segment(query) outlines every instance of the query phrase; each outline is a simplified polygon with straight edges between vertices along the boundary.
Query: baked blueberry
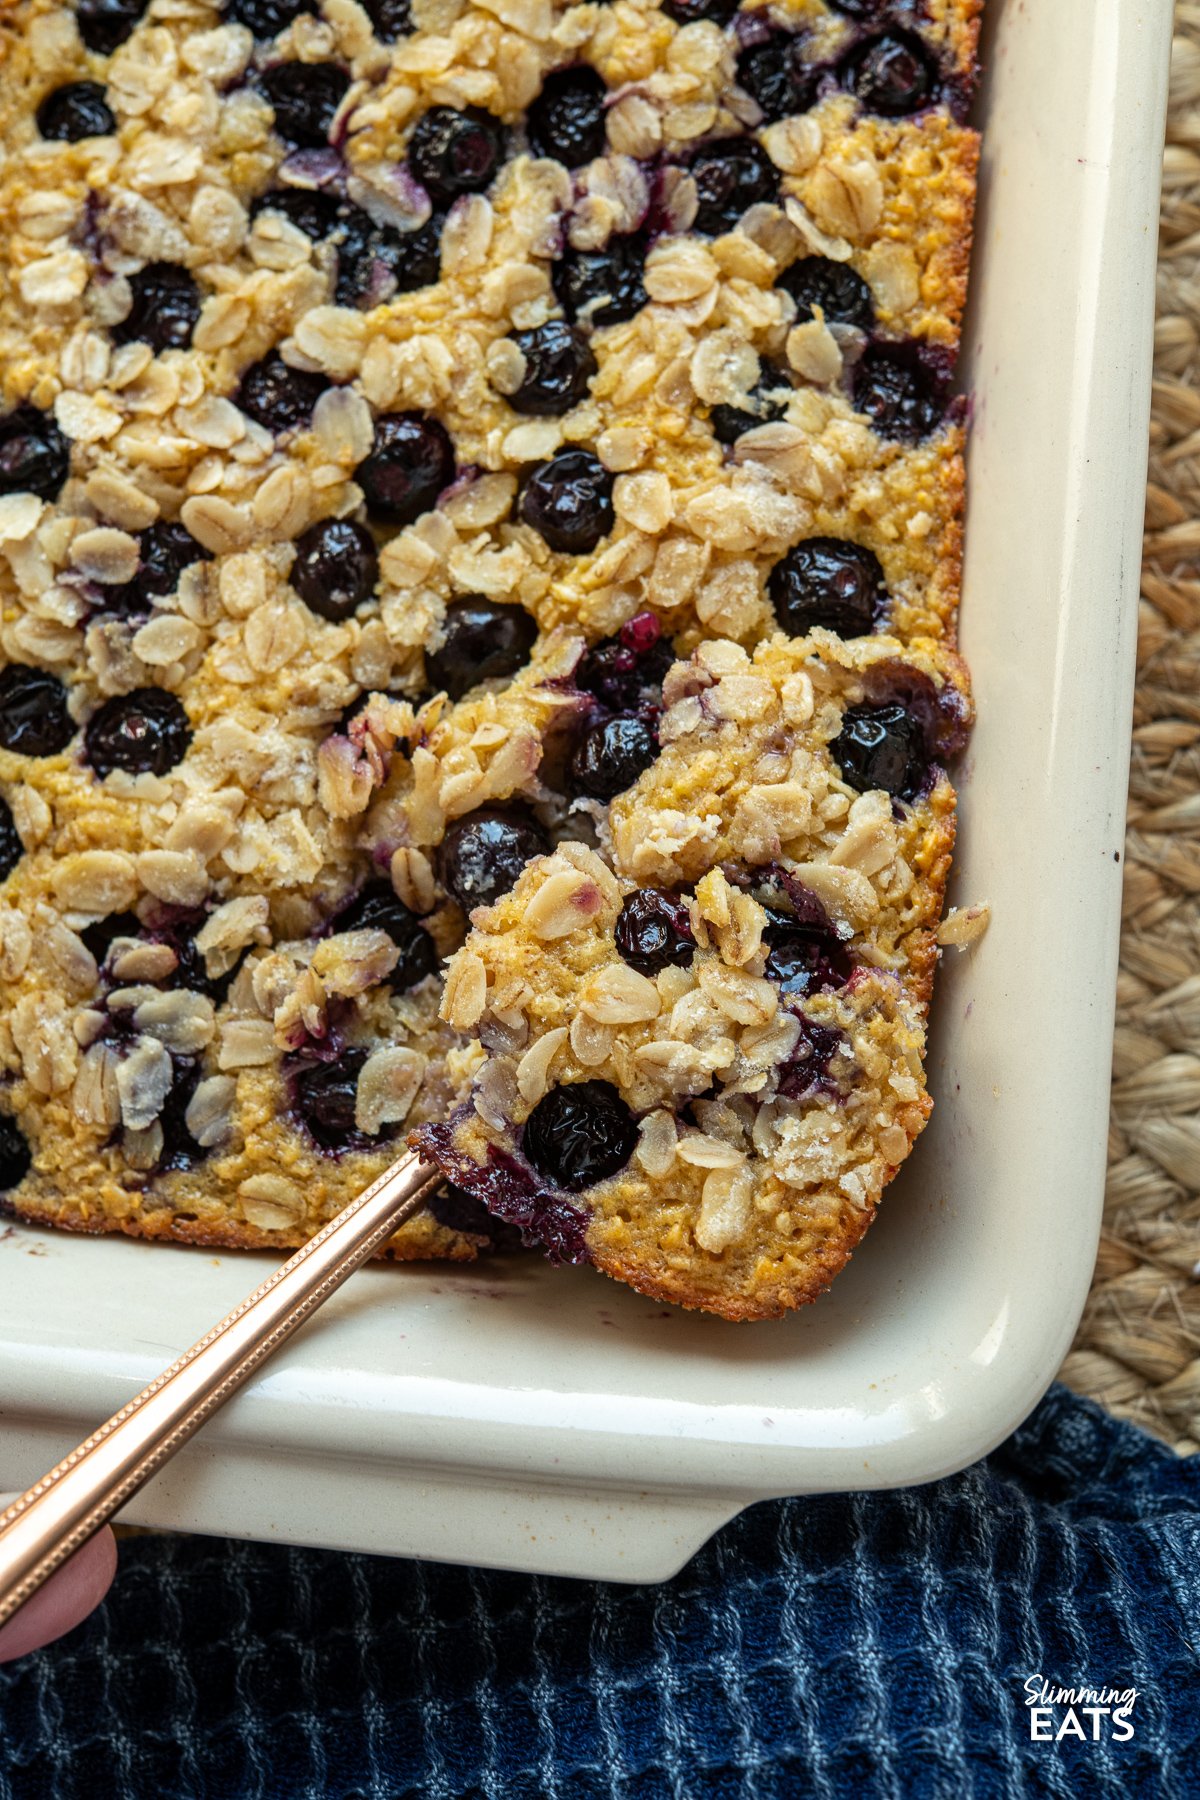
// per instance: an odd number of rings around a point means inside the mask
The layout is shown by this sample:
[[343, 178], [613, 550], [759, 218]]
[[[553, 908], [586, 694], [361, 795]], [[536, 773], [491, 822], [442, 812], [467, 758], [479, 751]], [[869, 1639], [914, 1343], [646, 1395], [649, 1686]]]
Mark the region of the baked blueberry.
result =
[[363, 0], [364, 7], [371, 21], [375, 36], [382, 42], [391, 43], [411, 33], [414, 27], [410, 0]]
[[824, 627], [847, 639], [871, 634], [888, 599], [883, 569], [874, 553], [862, 545], [830, 537], [813, 537], [794, 546], [772, 569], [768, 579], [768, 593], [780, 624], [792, 635], [801, 636], [816, 627]]
[[92, 955], [98, 968], [102, 970], [108, 958], [112, 945], [117, 938], [138, 938], [145, 935], [143, 925], [135, 913], [126, 911], [107, 915], [83, 929], [80, 936]]
[[622, 959], [641, 974], [652, 976], [669, 966], [688, 966], [696, 948], [688, 908], [679, 894], [664, 889], [646, 888], [627, 896], [623, 902], [614, 932], [615, 946]]
[[190, 1169], [205, 1159], [207, 1152], [193, 1137], [186, 1125], [186, 1113], [200, 1078], [200, 1066], [189, 1062], [177, 1066], [175, 1078], [158, 1115], [158, 1120], [163, 1136], [163, 1146], [154, 1170], [159, 1174]]
[[133, 773], [151, 773], [161, 776], [181, 760], [190, 744], [192, 734], [185, 710], [176, 696], [158, 687], [144, 687], [108, 699], [92, 717], [84, 731], [84, 758], [101, 778], [118, 769]]
[[597, 1079], [553, 1087], [533, 1110], [524, 1127], [522, 1146], [525, 1156], [539, 1175], [567, 1191], [578, 1191], [614, 1175], [627, 1163], [637, 1140], [637, 1126], [630, 1111], [613, 1085]]
[[531, 147], [537, 155], [555, 159], [568, 168], [575, 168], [603, 155], [606, 145], [605, 113], [606, 83], [594, 68], [582, 66], [553, 72], [546, 77], [541, 92], [527, 110], [527, 129]]
[[408, 525], [434, 505], [438, 496], [453, 480], [455, 465], [454, 452], [450, 437], [440, 422], [415, 411], [380, 416], [376, 421], [373, 451], [357, 468], [355, 477], [363, 492], [369, 512], [381, 519], [399, 525]]
[[512, 339], [524, 358], [525, 372], [519, 388], [507, 398], [517, 412], [537, 416], [559, 416], [586, 397], [589, 383], [597, 370], [596, 361], [583, 331], [561, 320], [551, 320], [540, 326], [514, 334]]
[[407, 233], [375, 222], [363, 208], [346, 206], [333, 234], [337, 250], [337, 270], [334, 299], [338, 305], [368, 309], [393, 297], [434, 283], [439, 279], [441, 220], [431, 219], [418, 229]]
[[858, 20], [873, 20], [885, 11], [891, 0], [826, 0], [833, 11]]
[[288, 143], [303, 148], [323, 148], [327, 143], [336, 112], [350, 85], [349, 73], [338, 64], [290, 61], [277, 64], [265, 70], [260, 77], [261, 88], [274, 110], [275, 131]]
[[236, 403], [245, 414], [270, 431], [276, 434], [309, 424], [317, 400], [330, 384], [322, 374], [290, 368], [277, 352], [273, 351], [244, 372], [236, 396]]
[[325, 191], [296, 188], [271, 189], [256, 199], [251, 208], [252, 218], [264, 211], [276, 211], [315, 242], [321, 242], [330, 235], [338, 224], [342, 209], [336, 196]]
[[451, 824], [442, 842], [439, 861], [442, 884], [467, 914], [479, 906], [489, 905], [513, 886], [530, 858], [549, 853], [550, 843], [536, 822], [517, 810], [484, 809]]
[[670, 639], [663, 635], [658, 616], [648, 611], [639, 614], [622, 626], [617, 636], [602, 640], [584, 655], [573, 676], [576, 688], [591, 693], [613, 712], [628, 714], [641, 713], [655, 715], [661, 708], [663, 680], [675, 657]]
[[796, 997], [842, 987], [849, 979], [855, 965], [846, 947], [832, 930], [802, 923], [789, 915], [768, 908], [764, 939], [769, 949], [765, 975], [778, 984], [783, 996]]
[[111, 328], [113, 340], [118, 343], [137, 341], [148, 343], [155, 352], [189, 347], [201, 307], [200, 291], [194, 277], [180, 265], [155, 261], [128, 278], [133, 301], [126, 319]]
[[776, 285], [791, 294], [796, 303], [797, 321], [802, 322], [815, 318], [818, 307], [826, 323], [842, 323], [870, 331], [876, 322], [873, 297], [868, 283], [847, 263], [840, 263], [819, 255], [800, 258], [778, 276]]
[[743, 50], [737, 58], [736, 73], [739, 86], [757, 102], [766, 124], [809, 110], [815, 102], [822, 73], [821, 67], [804, 61], [801, 54], [802, 38], [785, 32], [774, 32], [767, 39]]
[[619, 716], [594, 724], [589, 728], [571, 758], [570, 773], [575, 790], [595, 799], [610, 800], [633, 785], [640, 775], [652, 765], [658, 753], [657, 735], [647, 722], [637, 717]]
[[317, 9], [316, 0], [229, 0], [224, 15], [225, 21], [240, 24], [249, 29], [257, 40], [265, 40], [275, 37], [289, 26], [302, 13], [315, 13]]
[[4, 881], [17, 865], [23, 853], [23, 846], [16, 828], [11, 808], [6, 800], [0, 795], [0, 882]]
[[849, 1052], [848, 1042], [837, 1029], [817, 1024], [797, 1009], [793, 1009], [800, 1026], [799, 1036], [789, 1057], [779, 1068], [778, 1093], [784, 1099], [799, 1100], [819, 1091], [836, 1092], [836, 1085], [829, 1080], [829, 1069], [835, 1055]]
[[850, 374], [851, 397], [856, 410], [865, 414], [881, 437], [914, 444], [934, 431], [944, 420], [948, 385], [945, 375], [922, 357], [920, 346], [913, 343], [876, 342], [868, 346]]
[[82, 41], [89, 50], [101, 55], [109, 55], [128, 39], [146, 9], [147, 0], [78, 0], [76, 11], [77, 25]]
[[417, 915], [410, 911], [396, 895], [389, 881], [378, 880], [368, 883], [339, 917], [335, 927], [338, 932], [365, 929], [383, 929], [400, 951], [400, 959], [386, 981], [394, 991], [406, 991], [428, 976], [437, 973], [439, 960], [435, 941], [422, 926]]
[[52, 416], [30, 405], [22, 406], [0, 419], [0, 494], [31, 492], [48, 501], [56, 500], [69, 473], [70, 441], [60, 430]]
[[551, 267], [551, 279], [556, 297], [569, 320], [583, 319], [589, 326], [601, 327], [627, 321], [646, 305], [648, 299], [643, 280], [647, 241], [642, 233], [612, 236], [603, 251], [581, 251], [570, 248]]
[[79, 81], [62, 85], [46, 96], [37, 109], [35, 117], [38, 130], [44, 140], [75, 142], [95, 136], [109, 135], [116, 130], [116, 120], [106, 101], [104, 86], [93, 81]]
[[712, 407], [709, 417], [714, 436], [723, 444], [731, 444], [746, 432], [757, 427], [783, 418], [787, 410], [785, 399], [769, 397], [788, 385], [787, 380], [771, 372], [764, 375], [756, 385], [750, 398], [755, 402], [754, 410], [720, 403]]
[[690, 171], [697, 188], [699, 204], [693, 228], [699, 232], [716, 235], [732, 229], [749, 207], [757, 203], [774, 201], [778, 196], [779, 174], [762, 147], [753, 138], [741, 137], [716, 142], [698, 152], [691, 161]]
[[311, 610], [327, 620], [340, 621], [350, 617], [374, 592], [378, 574], [378, 554], [373, 536], [365, 525], [354, 521], [329, 518], [311, 527], [296, 541], [296, 553], [289, 577], [290, 583]]
[[58, 677], [43, 669], [13, 662], [0, 671], [0, 748], [28, 756], [42, 757], [57, 754], [66, 747], [76, 730], [67, 708], [67, 691]]
[[928, 759], [921, 727], [898, 701], [875, 705], [865, 704], [848, 708], [843, 715], [841, 731], [828, 747], [847, 784], [861, 793], [881, 789], [898, 799], [911, 800], [922, 790], [928, 776]]
[[492, 182], [502, 157], [502, 131], [498, 120], [477, 106], [461, 110], [437, 104], [424, 113], [414, 130], [408, 146], [409, 166], [435, 202], [449, 203], [462, 194], [481, 192]]
[[167, 597], [176, 591], [183, 571], [195, 562], [211, 560], [212, 553], [195, 540], [180, 522], [160, 520], [138, 534], [139, 562], [137, 571], [130, 582], [102, 589], [102, 610], [131, 616], [150, 611], [155, 599]]
[[932, 102], [936, 92], [936, 68], [924, 46], [911, 33], [887, 32], [856, 47], [842, 62], [840, 71], [843, 85], [853, 92], [867, 110], [889, 118], [911, 115]]
[[510, 676], [527, 662], [537, 636], [537, 623], [520, 604], [507, 604], [474, 594], [451, 602], [446, 611], [442, 644], [425, 658], [426, 677], [431, 688], [446, 692], [451, 700], [457, 700], [480, 682]]
[[663, 0], [662, 11], [675, 22], [682, 26], [701, 21], [710, 21], [722, 26], [727, 25], [739, 8], [740, 0]]
[[358, 1078], [369, 1054], [364, 1048], [342, 1048], [336, 1059], [301, 1068], [294, 1076], [295, 1108], [316, 1144], [325, 1151], [336, 1152], [365, 1147], [372, 1141], [357, 1128], [355, 1116]]
[[28, 1144], [15, 1119], [5, 1115], [0, 1115], [0, 1191], [11, 1190], [22, 1181], [32, 1165], [32, 1155]]
[[589, 553], [613, 526], [615, 515], [612, 500], [614, 478], [593, 453], [579, 448], [560, 451], [553, 458], [534, 467], [520, 497], [520, 515], [552, 549], [571, 554]]

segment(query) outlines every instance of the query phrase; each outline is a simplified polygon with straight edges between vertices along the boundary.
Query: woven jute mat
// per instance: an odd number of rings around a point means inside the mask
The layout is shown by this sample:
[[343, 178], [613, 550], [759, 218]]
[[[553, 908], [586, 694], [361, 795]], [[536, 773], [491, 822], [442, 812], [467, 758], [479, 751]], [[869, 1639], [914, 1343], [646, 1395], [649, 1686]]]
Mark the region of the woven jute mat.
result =
[[1126, 856], [1123, 924], [1104, 1229], [1088, 1306], [1061, 1378], [1187, 1453], [1200, 1448], [1200, 0], [1178, 0], [1162, 199], [1154, 390]]

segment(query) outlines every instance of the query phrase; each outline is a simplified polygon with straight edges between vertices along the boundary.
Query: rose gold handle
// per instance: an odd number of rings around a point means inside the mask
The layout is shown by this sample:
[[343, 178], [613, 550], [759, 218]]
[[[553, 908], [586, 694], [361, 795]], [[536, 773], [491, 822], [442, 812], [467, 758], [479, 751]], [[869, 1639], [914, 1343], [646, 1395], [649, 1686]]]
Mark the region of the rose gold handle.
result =
[[0, 1625], [4, 1624], [50, 1575], [146, 1482], [271, 1354], [411, 1215], [442, 1174], [410, 1150], [189, 1350], [0, 1515]]

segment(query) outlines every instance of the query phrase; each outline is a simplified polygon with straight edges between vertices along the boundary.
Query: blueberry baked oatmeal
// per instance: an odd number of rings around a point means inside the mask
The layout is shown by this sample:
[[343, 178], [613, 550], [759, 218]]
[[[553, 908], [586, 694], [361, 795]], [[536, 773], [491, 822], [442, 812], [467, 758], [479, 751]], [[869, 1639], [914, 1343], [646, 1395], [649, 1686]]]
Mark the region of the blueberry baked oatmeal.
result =
[[954, 649], [963, 506], [963, 405], [951, 394], [969, 257], [978, 140], [968, 124], [981, 0], [628, 0], [572, 5], [536, 0], [16, 0], [0, 21], [0, 1204], [39, 1223], [221, 1245], [299, 1244], [421, 1131], [454, 1180], [390, 1245], [395, 1257], [470, 1257], [512, 1231], [671, 1298], [745, 1318], [812, 1297], [845, 1260], [926, 1115], [920, 1054], [954, 814], [944, 762], [962, 740], [971, 704]]

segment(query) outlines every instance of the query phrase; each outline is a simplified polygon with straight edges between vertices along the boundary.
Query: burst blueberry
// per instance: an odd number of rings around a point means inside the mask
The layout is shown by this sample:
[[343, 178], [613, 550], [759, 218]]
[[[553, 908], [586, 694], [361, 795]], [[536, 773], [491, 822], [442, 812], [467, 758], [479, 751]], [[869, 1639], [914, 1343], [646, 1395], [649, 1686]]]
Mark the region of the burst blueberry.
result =
[[31, 492], [48, 501], [57, 499], [69, 473], [70, 443], [51, 416], [27, 404], [0, 418], [0, 495]]
[[480, 682], [510, 676], [527, 662], [537, 636], [537, 622], [522, 606], [496, 601], [474, 594], [452, 602], [446, 610], [442, 644], [425, 658], [426, 677], [432, 689], [446, 692], [451, 700], [457, 700]]
[[309, 425], [317, 399], [330, 385], [327, 379], [318, 373], [294, 369], [285, 363], [278, 353], [273, 351], [245, 371], [236, 395], [236, 403], [246, 415], [275, 434]]
[[558, 416], [568, 411], [587, 395], [589, 383], [597, 370], [597, 363], [583, 331], [561, 320], [551, 320], [542, 325], [513, 335], [512, 341], [523, 357], [525, 371], [519, 387], [507, 397], [515, 411], [534, 416]]
[[491, 115], [474, 106], [461, 111], [445, 105], [435, 105], [422, 115], [407, 146], [410, 168], [435, 202], [448, 204], [461, 194], [480, 192], [489, 186], [498, 169], [502, 152], [501, 124]]
[[378, 554], [373, 536], [365, 525], [352, 520], [326, 519], [309, 528], [296, 543], [296, 552], [289, 577], [291, 585], [310, 609], [325, 619], [336, 622], [348, 618], [374, 593], [379, 567]]
[[792, 635], [802, 636], [818, 626], [835, 632], [847, 639], [872, 633], [888, 598], [883, 570], [875, 554], [864, 546], [831, 537], [813, 537], [795, 546], [771, 569], [767, 590], [780, 624]]
[[435, 283], [440, 278], [440, 250], [441, 220], [432, 218], [417, 230], [403, 231], [375, 222], [363, 208], [347, 205], [332, 234], [338, 256], [334, 298], [338, 305], [369, 309], [394, 297]]
[[35, 117], [38, 130], [43, 139], [54, 141], [76, 142], [92, 137], [112, 134], [116, 128], [115, 117], [107, 103], [103, 85], [93, 81], [79, 81], [62, 85], [45, 97], [37, 109]]
[[160, 520], [138, 534], [139, 560], [137, 571], [130, 582], [102, 589], [100, 603], [104, 611], [132, 616], [150, 611], [155, 599], [165, 598], [175, 593], [184, 570], [196, 562], [210, 560], [212, 553], [194, 539], [181, 522]]
[[784, 913], [768, 908], [764, 937], [769, 953], [765, 972], [768, 978], [777, 983], [783, 996], [792, 998], [839, 988], [849, 980], [855, 966], [847, 948], [831, 929], [807, 925]]
[[726, 26], [738, 10], [740, 0], [663, 0], [662, 11], [681, 26], [707, 20], [720, 26]]
[[864, 704], [846, 709], [839, 734], [828, 747], [847, 784], [861, 793], [882, 789], [897, 799], [912, 800], [920, 793], [928, 778], [928, 759], [922, 727], [899, 702]]
[[537, 155], [555, 159], [568, 168], [575, 168], [603, 155], [606, 147], [605, 110], [606, 84], [595, 69], [586, 66], [557, 71], [547, 76], [540, 93], [528, 109], [527, 128], [531, 147]]
[[437, 973], [439, 964], [438, 952], [434, 940], [422, 926], [419, 918], [396, 895], [390, 882], [379, 880], [368, 883], [335, 922], [336, 931], [375, 929], [384, 931], [400, 951], [399, 960], [386, 980], [394, 991], [407, 991], [427, 977]]
[[455, 466], [454, 449], [448, 434], [440, 422], [415, 411], [380, 416], [377, 420], [372, 452], [356, 469], [355, 478], [363, 492], [369, 512], [380, 519], [399, 525], [408, 525], [434, 505], [440, 493], [452, 482]]
[[716, 235], [732, 229], [751, 205], [777, 200], [779, 188], [778, 172], [761, 146], [751, 137], [721, 140], [699, 151], [691, 162], [690, 171], [696, 186], [699, 204], [694, 224], [695, 231]]
[[414, 31], [411, 0], [363, 0], [365, 9], [371, 21], [375, 36], [382, 42], [392, 43]]
[[570, 554], [581, 554], [591, 551], [612, 528], [615, 518], [612, 497], [614, 478], [593, 453], [582, 449], [567, 449], [533, 468], [520, 499], [520, 517], [541, 535], [551, 549]]
[[359, 1048], [344, 1048], [333, 1060], [302, 1068], [293, 1078], [296, 1110], [314, 1141], [324, 1151], [335, 1153], [367, 1146], [371, 1140], [358, 1129], [356, 1122], [356, 1102], [358, 1079], [367, 1058], [367, 1050]]
[[555, 1087], [538, 1103], [526, 1122], [521, 1143], [524, 1154], [539, 1175], [561, 1188], [574, 1193], [616, 1174], [628, 1161], [637, 1140], [637, 1123], [615, 1087], [606, 1081], [591, 1080]]
[[653, 612], [645, 611], [628, 620], [615, 637], [602, 640], [585, 654], [572, 677], [577, 688], [594, 695], [604, 706], [617, 713], [655, 716], [661, 709], [663, 680], [675, 656], [670, 639], [662, 633], [661, 623]]
[[848, 264], [817, 255], [802, 258], [790, 265], [778, 276], [776, 284], [795, 299], [797, 322], [812, 320], [819, 310], [825, 322], [852, 325], [869, 332], [876, 322], [872, 292], [865, 280]]
[[350, 76], [344, 68], [334, 63], [303, 63], [294, 61], [279, 63], [265, 70], [259, 79], [263, 93], [273, 108], [275, 131], [289, 144], [302, 148], [323, 148], [328, 142], [336, 112], [350, 85]]
[[857, 410], [867, 416], [878, 433], [885, 438], [912, 444], [929, 435], [944, 421], [949, 383], [945, 374], [922, 355], [920, 346], [910, 342], [877, 342], [869, 345], [852, 371], [850, 382], [851, 397]]
[[110, 55], [127, 40], [146, 10], [147, 0], [77, 0], [76, 19], [81, 39], [87, 48], [97, 54]]
[[840, 71], [843, 85], [853, 92], [867, 111], [893, 118], [911, 115], [932, 102], [936, 95], [937, 73], [931, 58], [921, 42], [909, 33], [889, 32], [856, 47], [842, 62]]
[[150, 773], [161, 776], [181, 760], [190, 744], [192, 734], [185, 710], [175, 695], [157, 687], [144, 687], [108, 699], [92, 717], [84, 731], [84, 758], [101, 778], [118, 769], [131, 773]]
[[646, 887], [624, 898], [614, 931], [615, 946], [623, 961], [640, 973], [652, 977], [668, 966], [688, 966], [696, 947], [688, 908], [681, 896], [666, 889]]
[[7, 1115], [0, 1114], [0, 1191], [6, 1191], [16, 1188], [28, 1173], [32, 1163], [31, 1150], [16, 1120]]
[[548, 853], [550, 846], [546, 835], [532, 819], [515, 809], [486, 809], [466, 816], [449, 827], [440, 849], [439, 870], [443, 886], [468, 915], [476, 907], [490, 905], [513, 886], [530, 858]]
[[571, 758], [570, 773], [575, 791], [599, 800], [610, 800], [633, 785], [642, 773], [652, 765], [658, 753], [657, 737], [650, 725], [640, 718], [619, 716], [594, 724], [589, 728]]
[[721, 444], [731, 444], [748, 431], [767, 423], [775, 422], [783, 418], [787, 410], [786, 399], [781, 391], [787, 387], [787, 382], [773, 371], [764, 375], [757, 384], [749, 397], [753, 404], [748, 407], [738, 407], [725, 403], [719, 403], [712, 407], [709, 418], [714, 435]]
[[11, 808], [7, 801], [0, 795], [0, 882], [6, 880], [16, 867], [23, 854], [23, 844], [17, 831]]
[[201, 308], [200, 291], [194, 278], [185, 268], [166, 262], [154, 262], [129, 277], [132, 305], [127, 317], [111, 329], [116, 343], [145, 342], [156, 352], [189, 347]]
[[765, 40], [743, 50], [738, 56], [736, 68], [738, 85], [757, 102], [765, 123], [775, 122], [808, 110], [816, 101], [821, 73], [820, 68], [802, 60], [802, 38], [785, 32], [774, 32]]
[[264, 211], [275, 211], [315, 242], [325, 241], [338, 225], [342, 209], [336, 196], [325, 191], [297, 188], [271, 189], [256, 199], [251, 206], [251, 216], [256, 217]]
[[51, 756], [64, 750], [77, 729], [67, 709], [67, 691], [58, 677], [43, 669], [13, 662], [0, 671], [0, 749], [35, 757]]
[[314, 14], [317, 10], [316, 0], [229, 0], [224, 15], [225, 21], [242, 25], [249, 29], [257, 40], [267, 40], [275, 37], [290, 26], [300, 14]]
[[590, 327], [602, 327], [624, 322], [634, 317], [648, 302], [643, 277], [648, 242], [642, 233], [613, 235], [602, 251], [581, 251], [570, 248], [551, 267], [551, 279], [556, 297], [569, 320], [581, 319]]

